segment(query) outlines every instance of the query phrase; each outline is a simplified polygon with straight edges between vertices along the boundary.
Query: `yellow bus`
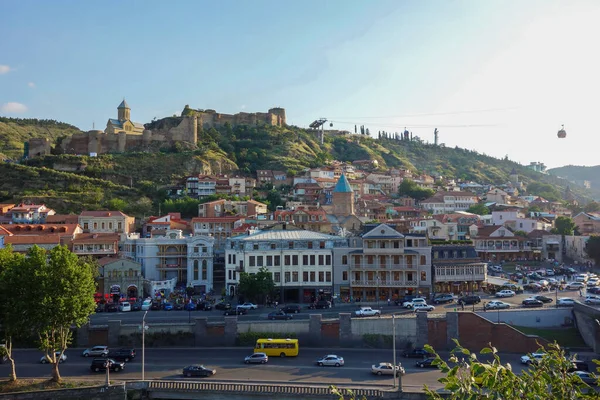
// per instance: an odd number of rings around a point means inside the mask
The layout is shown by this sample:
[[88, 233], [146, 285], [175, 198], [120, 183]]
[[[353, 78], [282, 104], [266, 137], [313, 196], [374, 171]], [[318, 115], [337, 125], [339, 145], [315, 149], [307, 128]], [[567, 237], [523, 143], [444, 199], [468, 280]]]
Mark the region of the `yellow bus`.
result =
[[264, 353], [268, 356], [278, 356], [282, 357], [291, 356], [297, 356], [299, 351], [299, 346], [298, 339], [273, 339], [269, 338], [267, 339], [257, 339], [256, 345], [254, 349], [254, 353]]

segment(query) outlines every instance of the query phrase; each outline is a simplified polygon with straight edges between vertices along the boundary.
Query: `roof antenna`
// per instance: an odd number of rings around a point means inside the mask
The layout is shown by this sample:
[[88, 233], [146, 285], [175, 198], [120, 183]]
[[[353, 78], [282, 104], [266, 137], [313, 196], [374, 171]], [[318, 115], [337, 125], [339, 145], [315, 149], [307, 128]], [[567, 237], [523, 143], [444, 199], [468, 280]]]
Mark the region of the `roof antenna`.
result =
[[93, 122], [93, 130], [95, 130], [95, 122]]

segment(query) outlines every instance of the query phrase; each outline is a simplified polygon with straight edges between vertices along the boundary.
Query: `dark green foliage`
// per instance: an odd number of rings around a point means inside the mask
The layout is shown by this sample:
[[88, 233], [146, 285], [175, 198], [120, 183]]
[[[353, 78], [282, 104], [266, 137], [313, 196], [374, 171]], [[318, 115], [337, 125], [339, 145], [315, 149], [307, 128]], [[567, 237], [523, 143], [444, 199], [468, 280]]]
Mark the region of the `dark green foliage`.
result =
[[563, 216], [558, 216], [555, 221], [555, 227], [554, 229], [556, 233], [564, 236], [567, 235], [569, 236], [573, 234], [575, 227], [576, 226], [572, 218]]
[[171, 212], [176, 212], [181, 213], [182, 218], [192, 218], [198, 216], [198, 206], [200, 203], [200, 201], [193, 199], [189, 197], [185, 197], [181, 199], [171, 200], [169, 199], [162, 203], [161, 208], [161, 214], [167, 214]]
[[417, 183], [409, 179], [404, 179], [400, 185], [397, 193], [401, 196], [407, 196], [419, 201], [431, 197], [435, 193], [433, 190], [420, 187]]
[[539, 196], [544, 198], [549, 201], [556, 201], [560, 200], [561, 196], [559, 191], [557, 190], [556, 186], [550, 184], [537, 182], [531, 182], [527, 187], [527, 192], [531, 195]]
[[591, 236], [588, 240], [586, 244], [585, 251], [589, 258], [593, 259], [594, 260], [596, 265], [600, 265], [600, 236]]
[[262, 304], [266, 302], [266, 297], [273, 294], [275, 290], [275, 285], [273, 281], [272, 275], [265, 267], [261, 267], [256, 274], [251, 274], [241, 271], [240, 276], [238, 292], [243, 295], [245, 301], [251, 301]]
[[489, 208], [484, 205], [483, 203], [473, 205], [466, 211], [468, 212], [479, 215], [486, 215], [490, 214], [490, 212]]

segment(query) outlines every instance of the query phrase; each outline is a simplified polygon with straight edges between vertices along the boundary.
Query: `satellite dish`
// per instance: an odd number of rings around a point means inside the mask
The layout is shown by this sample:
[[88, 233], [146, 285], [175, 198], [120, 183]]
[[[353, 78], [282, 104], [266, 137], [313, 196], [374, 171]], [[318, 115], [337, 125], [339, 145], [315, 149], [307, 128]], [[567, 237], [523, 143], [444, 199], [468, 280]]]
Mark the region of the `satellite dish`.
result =
[[565, 130], [564, 128], [564, 124], [563, 124], [561, 129], [559, 130], [557, 134], [558, 138], [562, 138], [560, 139], [566, 138], [567, 135]]

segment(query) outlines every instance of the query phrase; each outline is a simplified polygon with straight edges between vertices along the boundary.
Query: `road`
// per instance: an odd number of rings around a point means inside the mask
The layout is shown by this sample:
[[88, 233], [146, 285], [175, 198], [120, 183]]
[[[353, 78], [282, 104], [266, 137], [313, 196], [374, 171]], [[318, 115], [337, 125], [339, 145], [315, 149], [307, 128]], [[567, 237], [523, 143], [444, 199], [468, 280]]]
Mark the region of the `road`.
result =
[[[193, 348], [189, 349], [157, 348], [146, 349], [146, 363], [145, 371], [146, 379], [182, 379], [182, 368], [191, 364], [202, 364], [216, 369], [217, 373], [211, 380], [219, 381], [289, 383], [302, 384], [332, 384], [336, 385], [390, 387], [394, 384], [392, 377], [381, 377], [371, 374], [370, 369], [372, 364], [391, 360], [391, 350], [363, 349], [336, 349], [329, 352], [345, 358], [344, 367], [319, 367], [314, 364], [315, 360], [328, 353], [326, 349], [301, 349], [299, 357], [278, 358], [272, 357], [266, 365], [245, 365], [242, 358], [252, 353], [252, 349], [234, 348]], [[432, 388], [438, 389], [442, 386], [436, 381], [443, 375], [436, 369], [420, 369], [415, 366], [416, 359], [403, 359], [399, 357], [397, 361], [401, 362], [408, 372], [403, 378], [403, 386], [404, 390], [419, 391], [425, 384]], [[68, 358], [60, 367], [61, 375], [65, 378], [102, 381], [106, 375], [90, 372], [91, 358], [81, 357], [81, 349], [70, 349], [66, 351]], [[17, 376], [22, 378], [49, 377], [52, 366], [39, 363], [41, 354], [38, 350], [14, 350], [17, 369]], [[110, 374], [111, 380], [141, 380], [141, 350], [137, 349], [137, 358], [127, 364], [124, 371]], [[515, 370], [519, 372], [523, 369], [519, 361], [520, 355], [506, 354], [501, 356], [503, 363], [510, 362]], [[0, 375], [7, 376], [11, 367], [4, 363], [0, 368]], [[442, 353], [442, 358], [448, 358], [448, 353]], [[188, 379], [207, 379], [203, 378], [184, 378]]]

